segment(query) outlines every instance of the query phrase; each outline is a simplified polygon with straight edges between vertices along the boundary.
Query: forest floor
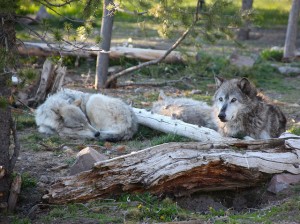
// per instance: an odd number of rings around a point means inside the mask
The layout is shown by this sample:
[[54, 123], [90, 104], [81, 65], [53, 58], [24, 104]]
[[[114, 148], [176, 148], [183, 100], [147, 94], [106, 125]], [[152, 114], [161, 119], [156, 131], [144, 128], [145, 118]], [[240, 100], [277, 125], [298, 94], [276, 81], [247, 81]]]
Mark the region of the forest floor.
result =
[[[51, 184], [58, 178], [68, 175], [69, 169], [75, 161], [76, 155], [81, 149], [91, 145], [99, 152], [112, 158], [158, 144], [170, 141], [178, 141], [176, 137], [150, 130], [144, 127], [140, 129], [132, 141], [113, 143], [63, 138], [56, 136], [45, 136], [37, 132], [32, 114], [16, 109], [14, 113], [18, 123], [18, 132], [21, 145], [21, 150], [14, 172], [22, 174], [23, 180], [22, 189], [16, 211], [17, 212], [0, 217], [0, 223], [107, 223], [156, 223], [163, 222], [202, 223], [300, 223], [300, 185], [295, 185], [277, 194], [272, 194], [266, 190], [268, 183], [256, 188], [246, 189], [241, 189], [234, 191], [195, 194], [182, 198], [159, 198], [147, 194], [138, 196], [126, 195], [84, 203], [67, 205], [49, 205], [41, 199]], [[191, 80], [196, 84], [190, 87], [179, 85], [166, 85], [162, 87], [144, 86], [130, 86], [103, 90], [104, 94], [122, 98], [126, 102], [136, 107], [149, 109], [158, 96], [160, 90], [173, 97], [188, 97], [204, 100], [210, 103], [210, 99], [214, 92], [213, 85], [215, 80], [202, 77]], [[255, 76], [249, 76], [256, 78], [255, 83], [282, 108], [288, 119], [288, 129], [298, 127], [300, 120], [300, 74], [286, 75], [280, 75], [274, 80], [270, 72], [270, 78], [266, 77], [261, 84], [260, 79]], [[261, 50], [276, 46], [282, 46], [285, 29], [280, 27], [269, 30], [258, 29], [253, 32], [253, 38], [246, 42], [247, 50], [242, 50], [232, 46], [219, 45], [215, 47], [204, 47], [201, 51], [229, 55], [225, 52], [244, 52], [248, 55], [258, 55]], [[79, 68], [70, 67], [65, 81], [65, 87], [86, 91], [93, 92], [94, 77], [81, 76], [87, 73], [87, 67]], [[164, 74], [151, 75], [158, 70], [151, 70], [145, 75], [135, 74], [129, 77], [122, 77], [117, 83], [137, 81], [161, 81], [165, 79]], [[133, 41], [135, 47], [145, 46], [164, 50], [169, 44], [158, 40], [148, 40], [146, 44], [141, 38]], [[113, 44], [122, 44], [128, 37], [117, 38], [113, 40]], [[164, 65], [164, 69], [158, 71], [174, 71], [173, 65]], [[181, 74], [173, 75], [169, 74], [168, 79], [179, 79]], [[194, 94], [192, 90], [200, 90], [200, 95]], [[37, 68], [41, 68], [42, 64], [38, 63]]]

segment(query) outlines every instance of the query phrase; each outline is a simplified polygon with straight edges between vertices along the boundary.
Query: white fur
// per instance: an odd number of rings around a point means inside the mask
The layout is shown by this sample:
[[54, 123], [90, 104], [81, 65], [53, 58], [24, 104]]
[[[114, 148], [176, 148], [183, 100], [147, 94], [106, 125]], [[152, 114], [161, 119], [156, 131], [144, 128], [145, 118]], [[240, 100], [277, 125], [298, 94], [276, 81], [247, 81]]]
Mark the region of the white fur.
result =
[[64, 135], [73, 137], [90, 138], [95, 138], [100, 133], [99, 138], [103, 140], [112, 140], [117, 141], [119, 140], [130, 139], [137, 130], [137, 125], [136, 118], [130, 107], [119, 99], [99, 94], [89, 94], [73, 90], [65, 89], [51, 96], [40, 106], [36, 109], [36, 122], [38, 129], [41, 133], [52, 134], [57, 133], [60, 135]]

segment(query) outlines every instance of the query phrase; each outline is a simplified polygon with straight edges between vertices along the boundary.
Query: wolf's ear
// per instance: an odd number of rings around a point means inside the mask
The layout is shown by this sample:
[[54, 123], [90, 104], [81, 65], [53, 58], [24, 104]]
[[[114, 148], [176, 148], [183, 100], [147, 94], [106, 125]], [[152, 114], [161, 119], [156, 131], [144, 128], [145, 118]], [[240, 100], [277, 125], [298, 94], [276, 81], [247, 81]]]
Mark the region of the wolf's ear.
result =
[[224, 78], [217, 76], [215, 76], [215, 79], [216, 87], [219, 88], [225, 80]]
[[83, 99], [80, 98], [76, 99], [73, 103], [73, 105], [80, 107], [82, 102], [82, 100]]
[[253, 87], [249, 80], [247, 78], [243, 78], [241, 79], [240, 79], [237, 85], [238, 85], [238, 86], [241, 90], [241, 91], [247, 95], [250, 95], [253, 91]]

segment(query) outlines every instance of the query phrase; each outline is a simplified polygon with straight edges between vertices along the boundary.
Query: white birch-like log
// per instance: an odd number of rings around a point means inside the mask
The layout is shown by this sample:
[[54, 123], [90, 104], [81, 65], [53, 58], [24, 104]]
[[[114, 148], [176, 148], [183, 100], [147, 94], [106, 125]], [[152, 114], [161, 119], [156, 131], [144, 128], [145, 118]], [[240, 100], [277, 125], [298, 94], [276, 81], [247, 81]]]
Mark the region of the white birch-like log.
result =
[[190, 138], [194, 140], [201, 141], [201, 142], [210, 141], [216, 142], [223, 141], [231, 141], [235, 139], [222, 137], [219, 133], [211, 129], [204, 127], [199, 127], [199, 126], [183, 122], [183, 121], [171, 118], [171, 117], [158, 114], [150, 112], [144, 109], [133, 108], [134, 113], [137, 117], [139, 123], [146, 126], [151, 128], [157, 130], [167, 133], [175, 134]]
[[168, 143], [145, 149], [134, 153], [95, 163], [93, 169], [74, 176], [63, 177], [51, 186], [48, 194], [43, 197], [47, 202], [58, 204], [72, 202], [82, 202], [97, 198], [103, 198], [121, 194], [125, 192], [136, 193], [148, 192], [159, 195], [167, 195], [182, 196], [201, 191], [232, 190], [258, 186], [270, 179], [271, 174], [287, 172], [294, 174], [300, 174], [300, 161], [298, 156], [293, 149], [289, 149], [285, 147], [285, 139], [270, 139], [268, 140], [238, 141], [214, 144], [212, 143]]
[[[68, 45], [50, 44], [51, 48], [45, 43], [40, 43], [24, 42], [24, 45], [20, 45], [18, 48], [19, 53], [25, 55], [45, 56], [60, 55], [67, 55], [85, 57], [93, 56], [97, 56], [99, 51], [99, 47], [86, 47], [80, 46], [76, 47]], [[118, 58], [123, 57], [137, 59], [143, 61], [150, 61], [161, 57], [165, 54], [165, 50], [146, 49], [138, 48], [132, 48], [126, 47], [119, 46], [115, 47], [111, 47], [109, 53], [110, 58]], [[180, 52], [176, 51], [172, 51], [163, 61], [167, 63], [180, 63], [184, 62], [184, 58]], [[82, 49], [77, 48], [82, 47]]]

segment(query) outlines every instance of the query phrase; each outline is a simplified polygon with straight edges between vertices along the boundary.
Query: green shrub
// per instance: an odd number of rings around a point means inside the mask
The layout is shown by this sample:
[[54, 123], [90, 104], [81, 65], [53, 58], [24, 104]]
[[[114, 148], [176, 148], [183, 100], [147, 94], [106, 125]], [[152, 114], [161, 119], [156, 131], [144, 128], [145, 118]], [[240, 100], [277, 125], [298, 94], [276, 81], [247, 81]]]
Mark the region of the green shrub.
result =
[[283, 50], [277, 49], [266, 49], [262, 51], [260, 55], [263, 60], [276, 61], [281, 61], [283, 57]]

